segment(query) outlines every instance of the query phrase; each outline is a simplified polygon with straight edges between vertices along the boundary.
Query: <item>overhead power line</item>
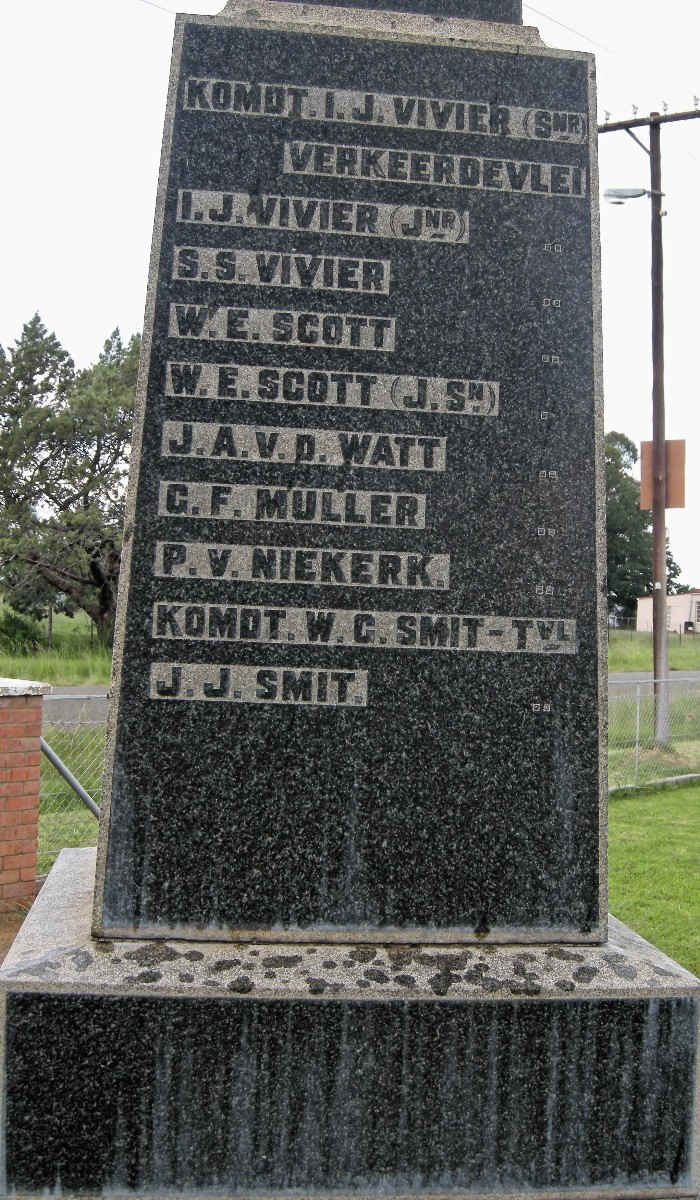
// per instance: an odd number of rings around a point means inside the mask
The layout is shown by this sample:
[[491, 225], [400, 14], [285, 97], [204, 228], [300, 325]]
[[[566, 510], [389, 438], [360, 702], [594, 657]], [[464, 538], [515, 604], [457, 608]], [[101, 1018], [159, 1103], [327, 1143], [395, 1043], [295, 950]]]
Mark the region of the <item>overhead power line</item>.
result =
[[647, 117], [637, 117], [630, 119], [606, 123], [598, 127], [598, 133], [603, 133], [622, 130], [627, 131], [637, 127], [648, 127], [700, 118], [700, 110], [695, 109], [672, 113], [653, 113]]
[[614, 53], [610, 48], [601, 44], [580, 31], [573, 28], [563, 23], [549, 14], [525, 2], [524, 7], [539, 16], [551, 21], [555, 24], [571, 33], [572, 33], [600, 49], [610, 53]]
[[138, 0], [142, 3], [173, 16], [176, 15], [175, 11], [155, 2], [155, 0]]

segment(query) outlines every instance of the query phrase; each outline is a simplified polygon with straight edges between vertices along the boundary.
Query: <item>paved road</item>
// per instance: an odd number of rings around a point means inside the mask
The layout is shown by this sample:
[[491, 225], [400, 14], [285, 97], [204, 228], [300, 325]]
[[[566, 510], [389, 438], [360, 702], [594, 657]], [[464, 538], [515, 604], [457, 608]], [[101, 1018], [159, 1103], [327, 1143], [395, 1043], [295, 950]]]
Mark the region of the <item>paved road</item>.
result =
[[44, 723], [49, 725], [53, 721], [63, 724], [76, 723], [93, 724], [106, 723], [108, 710], [107, 687], [100, 685], [82, 685], [75, 687], [54, 685], [50, 694], [44, 697]]
[[[652, 677], [652, 671], [640, 672], [611, 673], [609, 676], [609, 682], [619, 683], [624, 682], [628, 683], [647, 682], [651, 681]], [[669, 674], [669, 679], [674, 681], [680, 679], [700, 683], [700, 671], [671, 671]]]
[[76, 686], [51, 685], [53, 690], [48, 698], [61, 696], [80, 697], [86, 696], [95, 697], [102, 697], [106, 696], [108, 689], [106, 685], [93, 685], [84, 684]]
[[[615, 673], [609, 675], [610, 696], [636, 694], [637, 686], [642, 685], [641, 696], [649, 695], [653, 692], [652, 679], [652, 672], [631, 672], [627, 673]], [[700, 692], [700, 671], [671, 671], [669, 675], [669, 694], [676, 695], [682, 692]]]

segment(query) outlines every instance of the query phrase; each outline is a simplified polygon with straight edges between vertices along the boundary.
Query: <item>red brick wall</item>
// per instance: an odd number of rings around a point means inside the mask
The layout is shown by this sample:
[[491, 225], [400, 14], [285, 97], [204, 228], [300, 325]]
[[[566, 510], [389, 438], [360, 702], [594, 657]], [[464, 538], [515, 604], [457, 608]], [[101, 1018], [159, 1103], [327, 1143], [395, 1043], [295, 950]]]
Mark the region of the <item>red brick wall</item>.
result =
[[42, 696], [0, 696], [0, 911], [7, 911], [32, 902], [36, 891], [37, 839], [39, 806], [40, 744], [42, 721]]

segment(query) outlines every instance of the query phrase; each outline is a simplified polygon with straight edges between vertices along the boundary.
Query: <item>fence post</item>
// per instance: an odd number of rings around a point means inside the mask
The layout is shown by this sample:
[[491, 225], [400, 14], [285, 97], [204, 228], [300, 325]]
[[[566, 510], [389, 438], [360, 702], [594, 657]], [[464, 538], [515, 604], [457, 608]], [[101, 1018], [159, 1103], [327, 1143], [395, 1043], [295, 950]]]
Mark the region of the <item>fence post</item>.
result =
[[640, 726], [640, 714], [641, 692], [641, 686], [637, 683], [636, 692], [636, 717], [635, 740], [634, 769], [634, 783], [636, 787], [638, 782], [639, 762]]
[[39, 806], [42, 712], [43, 696], [52, 690], [49, 685], [31, 681], [0, 678], [0, 911], [9, 911], [33, 900], [36, 892], [37, 841]]

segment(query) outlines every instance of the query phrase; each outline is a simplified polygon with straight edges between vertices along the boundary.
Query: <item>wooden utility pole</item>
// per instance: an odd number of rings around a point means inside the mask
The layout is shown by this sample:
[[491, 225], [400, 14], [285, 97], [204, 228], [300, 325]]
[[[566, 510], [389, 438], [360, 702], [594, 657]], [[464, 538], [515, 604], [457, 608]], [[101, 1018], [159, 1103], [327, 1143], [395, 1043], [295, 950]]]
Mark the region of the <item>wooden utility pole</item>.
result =
[[653, 373], [652, 398], [653, 483], [652, 496], [652, 575], [653, 597], [653, 656], [655, 715], [655, 742], [665, 746], [669, 739], [667, 622], [666, 617], [666, 525], [665, 520], [666, 474], [664, 360], [663, 250], [662, 231], [661, 155], [659, 113], [654, 111], [650, 115], [649, 136], [651, 192], [652, 352]]
[[[700, 109], [671, 114], [650, 113], [649, 117], [609, 123], [598, 127], [599, 134], [623, 130], [628, 133], [647, 154], [650, 160], [651, 236], [652, 347], [653, 382], [652, 387], [653, 490], [652, 497], [653, 656], [654, 694], [655, 705], [654, 732], [656, 744], [667, 745], [670, 736], [668, 694], [668, 660], [666, 606], [666, 450], [665, 427], [663, 271], [661, 156], [660, 132], [662, 124], [684, 120], [700, 118]], [[649, 127], [649, 148], [631, 131], [637, 127]]]

